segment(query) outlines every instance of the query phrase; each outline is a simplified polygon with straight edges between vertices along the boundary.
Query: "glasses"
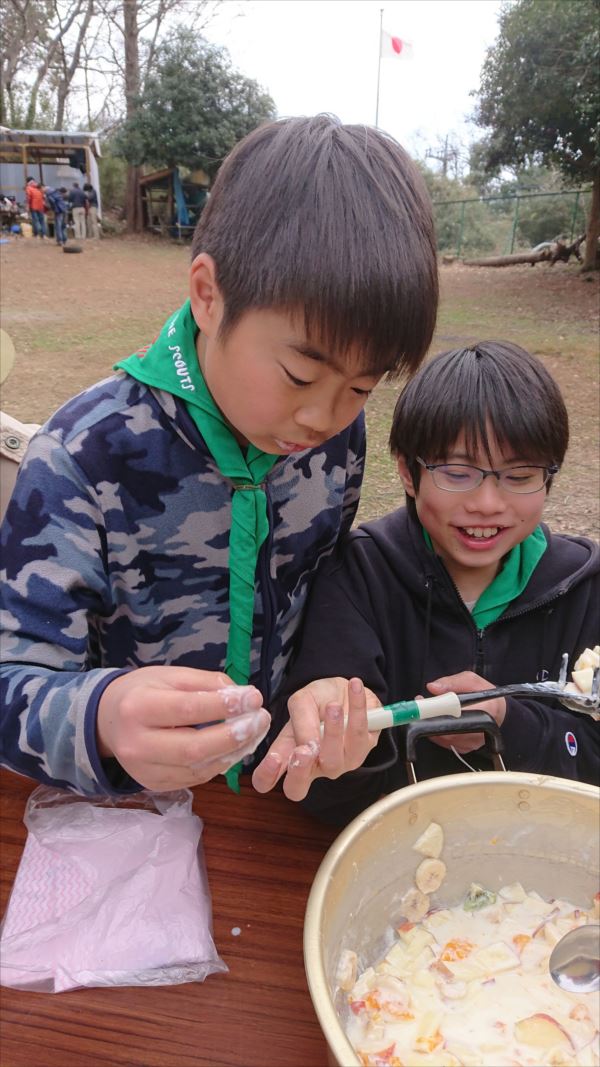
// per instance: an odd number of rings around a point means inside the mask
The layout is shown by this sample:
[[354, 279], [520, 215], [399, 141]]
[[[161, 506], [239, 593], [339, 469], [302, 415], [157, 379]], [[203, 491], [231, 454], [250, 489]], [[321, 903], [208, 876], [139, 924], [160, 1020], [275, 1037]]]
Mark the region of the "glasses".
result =
[[541, 491], [551, 477], [559, 471], [559, 465], [542, 466], [532, 465], [522, 465], [502, 470], [488, 470], [469, 465], [457, 464], [428, 464], [417, 455], [416, 462], [431, 473], [433, 482], [436, 487], [449, 492], [464, 492], [478, 488], [486, 477], [492, 476], [496, 478], [499, 488], [508, 492], [525, 495]]

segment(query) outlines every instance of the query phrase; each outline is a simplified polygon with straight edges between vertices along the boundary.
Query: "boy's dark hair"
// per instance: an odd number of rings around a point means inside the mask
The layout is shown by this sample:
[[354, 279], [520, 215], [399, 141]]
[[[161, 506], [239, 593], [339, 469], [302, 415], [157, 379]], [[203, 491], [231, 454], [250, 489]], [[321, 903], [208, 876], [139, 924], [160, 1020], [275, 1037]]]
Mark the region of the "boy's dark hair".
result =
[[225, 305], [221, 333], [223, 337], [249, 309], [300, 311], [308, 335], [322, 340], [333, 351], [346, 352], [353, 344], [361, 345], [366, 370], [375, 374], [417, 368], [429, 346], [436, 321], [438, 286], [434, 228], [430, 198], [420, 172], [400, 145], [381, 131], [369, 127], [343, 125], [334, 116], [322, 115], [275, 121], [259, 127], [237, 145], [221, 167], [193, 235], [192, 258], [205, 251], [215, 260], [217, 280]]
[[[416, 461], [417, 456], [429, 463], [446, 460], [460, 434], [464, 432], [467, 454], [474, 457], [479, 446], [484, 448], [491, 466], [489, 430], [501, 446], [509, 446], [514, 455], [542, 466], [561, 465], [568, 446], [569, 432], [567, 410], [557, 383], [540, 360], [515, 344], [496, 341], [486, 341], [466, 348], [447, 351], [435, 357], [418, 372], [400, 393], [395, 407], [389, 441], [391, 454], [405, 457], [414, 485], [418, 489], [422, 468]], [[407, 497], [407, 507], [414, 510], [414, 500]], [[545, 485], [549, 490], [551, 479]]]

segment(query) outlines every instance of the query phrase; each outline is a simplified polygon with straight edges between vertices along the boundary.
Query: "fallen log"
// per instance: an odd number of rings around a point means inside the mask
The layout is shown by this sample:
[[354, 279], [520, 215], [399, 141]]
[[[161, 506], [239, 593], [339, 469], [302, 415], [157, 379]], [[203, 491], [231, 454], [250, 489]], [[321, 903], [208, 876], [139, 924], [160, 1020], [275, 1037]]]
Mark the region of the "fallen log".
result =
[[527, 264], [534, 265], [539, 262], [548, 261], [552, 267], [557, 261], [568, 262], [572, 255], [581, 263], [580, 246], [585, 240], [586, 235], [582, 234], [575, 240], [569, 244], [564, 238], [559, 237], [544, 247], [524, 252], [502, 256], [464, 260], [464, 265], [499, 267], [520, 264]]
[[480, 266], [499, 267], [520, 264], [528, 264], [535, 265], [535, 263], [549, 260], [550, 256], [550, 249], [544, 249], [533, 253], [533, 251], [502, 256], [464, 260], [464, 265]]

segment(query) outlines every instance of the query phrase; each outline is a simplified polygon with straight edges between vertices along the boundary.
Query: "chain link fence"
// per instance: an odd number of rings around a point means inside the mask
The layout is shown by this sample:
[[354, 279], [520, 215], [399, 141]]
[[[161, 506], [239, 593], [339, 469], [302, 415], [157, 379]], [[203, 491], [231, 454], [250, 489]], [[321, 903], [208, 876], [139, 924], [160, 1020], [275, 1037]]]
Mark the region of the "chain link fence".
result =
[[534, 248], [544, 242], [550, 242], [561, 234], [571, 241], [585, 232], [592, 194], [591, 189], [578, 189], [568, 191], [531, 193], [500, 197], [471, 198], [460, 200], [434, 201], [438, 246], [441, 253], [460, 257], [476, 255], [506, 255]]

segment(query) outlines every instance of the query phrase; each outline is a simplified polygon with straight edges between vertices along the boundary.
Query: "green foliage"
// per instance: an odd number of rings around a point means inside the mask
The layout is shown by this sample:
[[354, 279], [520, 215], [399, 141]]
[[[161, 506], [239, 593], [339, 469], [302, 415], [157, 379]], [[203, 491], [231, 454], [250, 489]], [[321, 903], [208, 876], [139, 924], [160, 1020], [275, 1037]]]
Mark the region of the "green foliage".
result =
[[517, 232], [517, 242], [520, 247], [532, 248], [545, 241], [551, 241], [562, 235], [570, 239], [572, 231], [574, 238], [586, 230], [586, 222], [581, 201], [575, 202], [575, 196], [551, 196], [521, 200]]
[[201, 167], [210, 176], [214, 175], [223, 159], [238, 141], [264, 121], [275, 116], [274, 100], [255, 82], [233, 69], [226, 50], [212, 45], [189, 30], [179, 28], [159, 50], [155, 67], [148, 77], [143, 94], [136, 101], [135, 115], [122, 128], [119, 134], [119, 151], [134, 165], [174, 166], [178, 164], [193, 168]]
[[504, 7], [500, 17], [498, 39], [488, 51], [482, 72], [476, 121], [489, 131], [480, 151], [480, 160], [492, 174], [505, 165], [523, 165], [541, 162], [558, 167], [566, 178], [580, 182], [592, 180], [600, 162], [598, 65], [600, 58], [600, 0], [517, 0], [514, 4]]
[[[591, 202], [591, 192], [582, 192], [577, 196], [571, 188], [567, 188], [559, 170], [543, 167], [515, 168], [513, 174], [506, 170], [491, 180], [473, 167], [465, 179], [450, 179], [432, 171], [424, 163], [419, 163], [434, 204], [437, 239], [440, 252], [469, 256], [489, 253], [504, 254], [521, 249], [529, 249], [544, 241], [550, 241], [560, 235], [577, 236], [585, 230], [585, 216]], [[478, 159], [472, 148], [471, 159]]]
[[500, 184], [501, 193], [506, 196], [540, 193], [549, 194], [520, 200], [516, 240], [520, 247], [532, 248], [542, 242], [552, 240], [560, 235], [575, 236], [586, 229], [585, 208], [589, 202], [590, 196], [583, 194], [577, 200], [573, 193], [566, 195], [564, 179], [558, 170], [534, 166], [520, 171], [512, 178], [504, 179]]
[[494, 250], [495, 242], [489, 230], [489, 223], [486, 205], [473, 202], [466, 204], [463, 214], [462, 204], [456, 201], [473, 200], [478, 196], [478, 191], [473, 187], [457, 179], [451, 179], [440, 174], [435, 173], [423, 164], [419, 164], [434, 204], [436, 232], [438, 247], [441, 252], [450, 252], [465, 255]]
[[[562, 234], [576, 236], [586, 228], [585, 212], [590, 203], [590, 194], [584, 193], [577, 199], [566, 185], [564, 177], [558, 169], [536, 165], [513, 168], [512, 172], [506, 171], [492, 179], [477, 171], [477, 163], [481, 156], [477, 150], [481, 147], [480, 143], [471, 149], [473, 168], [468, 178], [480, 189], [482, 195], [504, 197], [488, 202], [488, 209], [496, 218], [503, 217], [512, 219], [515, 208], [514, 196], [520, 197], [515, 242], [521, 248], [532, 248], [544, 241], [549, 241]], [[531, 194], [546, 194], [537, 197]]]
[[35, 109], [32, 115], [31, 109], [32, 105], [30, 91], [22, 86], [16, 86], [11, 90], [10, 101], [9, 123], [12, 128], [18, 129], [55, 130], [55, 105], [51, 90], [44, 88], [40, 89], [36, 95], [35, 102]]
[[[15, 0], [0, 0], [0, 25], [2, 29], [2, 48], [0, 52], [0, 124], [15, 127], [23, 126], [30, 102], [29, 76], [42, 61], [48, 45], [48, 26], [52, 18], [52, 0], [29, 0], [25, 3], [20, 3]], [[35, 114], [36, 128], [40, 129], [51, 128], [48, 124], [46, 103], [41, 101], [42, 115]]]
[[102, 157], [98, 161], [101, 195], [104, 209], [125, 209], [127, 170], [126, 161], [113, 154], [110, 150], [104, 149]]

